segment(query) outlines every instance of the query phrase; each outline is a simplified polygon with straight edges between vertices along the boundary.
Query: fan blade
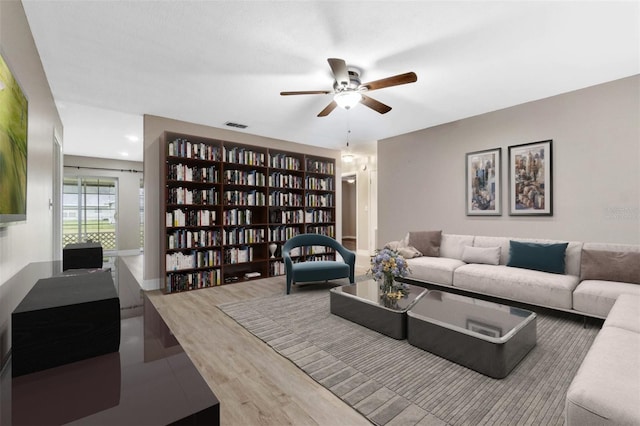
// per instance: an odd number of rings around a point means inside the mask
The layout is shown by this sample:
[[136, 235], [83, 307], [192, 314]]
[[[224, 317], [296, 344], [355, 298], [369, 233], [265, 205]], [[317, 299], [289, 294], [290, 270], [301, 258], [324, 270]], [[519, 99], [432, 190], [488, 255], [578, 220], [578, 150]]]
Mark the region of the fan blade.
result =
[[337, 103], [334, 101], [333, 101], [318, 114], [318, 117], [322, 117], [326, 116], [330, 113], [337, 107]]
[[380, 114], [384, 114], [388, 112], [392, 109], [391, 107], [363, 94], [362, 97], [361, 103], [370, 108], [380, 113]]
[[359, 87], [365, 88], [370, 91], [384, 88], [394, 86], [416, 82], [417, 80], [417, 75], [412, 72], [402, 74], [378, 80], [363, 84]]
[[293, 95], [301, 95], [322, 94], [327, 94], [334, 93], [331, 91], [324, 91], [318, 90], [320, 91], [292, 91], [280, 92], [280, 95], [284, 96]]
[[350, 81], [347, 68], [346, 63], [343, 59], [333, 58], [328, 58], [328, 61], [331, 68], [337, 84], [345, 87], [349, 85]]

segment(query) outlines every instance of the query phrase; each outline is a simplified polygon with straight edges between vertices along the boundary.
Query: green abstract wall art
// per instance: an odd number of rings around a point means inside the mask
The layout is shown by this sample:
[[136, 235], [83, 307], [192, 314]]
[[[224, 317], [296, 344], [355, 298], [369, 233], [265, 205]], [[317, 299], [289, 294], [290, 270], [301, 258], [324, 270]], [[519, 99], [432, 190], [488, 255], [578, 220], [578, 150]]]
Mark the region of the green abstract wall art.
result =
[[26, 220], [27, 206], [27, 165], [28, 101], [21, 88], [11, 72], [4, 58], [0, 54], [0, 226], [11, 222], [22, 221]]

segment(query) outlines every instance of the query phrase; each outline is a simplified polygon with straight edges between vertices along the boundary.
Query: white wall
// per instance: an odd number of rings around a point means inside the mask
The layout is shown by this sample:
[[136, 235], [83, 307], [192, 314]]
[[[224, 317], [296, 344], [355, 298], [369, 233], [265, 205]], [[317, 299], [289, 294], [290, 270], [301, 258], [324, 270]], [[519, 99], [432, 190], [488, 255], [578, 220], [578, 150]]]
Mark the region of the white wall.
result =
[[117, 229], [118, 249], [121, 255], [131, 255], [139, 252], [140, 244], [139, 233], [140, 229], [139, 194], [140, 181], [143, 177], [143, 164], [138, 162], [64, 155], [64, 176], [112, 177], [118, 180], [118, 194]]
[[[378, 203], [379, 243], [399, 239], [409, 231], [442, 229], [446, 233], [524, 237], [539, 237], [555, 239], [640, 244], [640, 75], [604, 84], [379, 141], [378, 148]], [[508, 146], [538, 141], [553, 139], [553, 217], [508, 216], [508, 173], [507, 166]], [[469, 152], [502, 147], [502, 217], [465, 216], [465, 154]]]
[[53, 244], [52, 240], [53, 214], [49, 207], [49, 200], [53, 198], [52, 178], [53, 174], [53, 159], [54, 131], [62, 138], [62, 125], [37, 51], [20, 1], [0, 1], [0, 51], [16, 79], [21, 86], [29, 102], [28, 121], [28, 145], [27, 222], [0, 228], [0, 356], [4, 357], [10, 345], [9, 333], [11, 312], [35, 283], [35, 280], [20, 281], [15, 284], [7, 285], [8, 280], [29, 263], [52, 260]]
[[159, 288], [160, 267], [159, 256], [161, 222], [164, 227], [164, 213], [159, 210], [160, 170], [159, 166], [160, 150], [160, 137], [166, 131], [251, 145], [332, 158], [336, 159], [336, 219], [336, 239], [340, 240], [342, 235], [341, 221], [342, 197], [342, 189], [339, 183], [341, 174], [340, 152], [338, 151], [253, 135], [247, 133], [217, 128], [161, 117], [149, 115], [144, 115], [144, 179], [145, 201], [145, 231], [144, 283], [145, 289]]

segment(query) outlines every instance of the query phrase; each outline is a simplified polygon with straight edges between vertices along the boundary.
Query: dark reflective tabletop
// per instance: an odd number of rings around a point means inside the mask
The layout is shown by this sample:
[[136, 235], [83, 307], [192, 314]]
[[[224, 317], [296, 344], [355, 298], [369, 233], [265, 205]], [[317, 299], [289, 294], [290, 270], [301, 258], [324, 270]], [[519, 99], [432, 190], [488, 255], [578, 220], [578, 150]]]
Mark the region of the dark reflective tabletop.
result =
[[[118, 291], [121, 301], [121, 341], [119, 351], [86, 359], [14, 378], [11, 377], [11, 359], [0, 374], [0, 425], [60, 425], [64, 424], [85, 425], [167, 425], [175, 422], [193, 425], [204, 424], [219, 424], [219, 402], [147, 297], [141, 295], [140, 288], [134, 283], [129, 291], [126, 287], [131, 284], [124, 270], [115, 270], [119, 283]], [[127, 291], [136, 296], [127, 300]]]
[[354, 297], [364, 302], [374, 304], [394, 311], [403, 312], [410, 308], [416, 301], [426, 290], [425, 288], [413, 285], [405, 284], [406, 292], [402, 297], [384, 297], [381, 292], [379, 283], [373, 280], [369, 280], [334, 288], [329, 291], [349, 297]]
[[469, 297], [430, 289], [411, 309], [409, 315], [450, 328], [454, 328], [464, 332], [492, 338], [503, 338], [509, 336], [535, 318], [536, 314], [527, 310]]

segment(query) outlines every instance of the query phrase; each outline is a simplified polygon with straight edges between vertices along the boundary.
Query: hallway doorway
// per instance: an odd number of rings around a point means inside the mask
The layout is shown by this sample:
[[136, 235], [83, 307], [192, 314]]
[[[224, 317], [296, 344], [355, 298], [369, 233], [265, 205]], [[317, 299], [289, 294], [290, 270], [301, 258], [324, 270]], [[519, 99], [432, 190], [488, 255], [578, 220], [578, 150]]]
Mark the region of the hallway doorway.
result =
[[348, 250], [357, 251], [357, 195], [356, 174], [351, 175], [346, 175], [342, 177], [342, 243]]

